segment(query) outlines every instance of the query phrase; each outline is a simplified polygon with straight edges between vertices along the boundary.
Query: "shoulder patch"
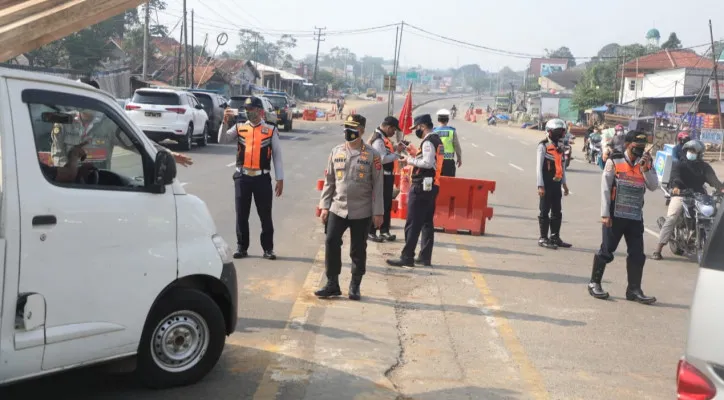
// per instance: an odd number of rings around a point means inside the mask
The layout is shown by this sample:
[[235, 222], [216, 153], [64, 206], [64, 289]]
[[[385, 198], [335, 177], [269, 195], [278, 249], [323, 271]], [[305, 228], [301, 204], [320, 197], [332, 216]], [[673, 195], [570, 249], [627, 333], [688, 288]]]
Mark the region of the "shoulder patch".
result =
[[606, 169], [605, 167], [606, 172], [612, 172], [614, 169], [614, 163], [612, 162], [607, 162], [606, 165]]
[[381, 162], [381, 158], [377, 155], [375, 154], [373, 158], [373, 163], [376, 169], [376, 170], [380, 170], [382, 167]]

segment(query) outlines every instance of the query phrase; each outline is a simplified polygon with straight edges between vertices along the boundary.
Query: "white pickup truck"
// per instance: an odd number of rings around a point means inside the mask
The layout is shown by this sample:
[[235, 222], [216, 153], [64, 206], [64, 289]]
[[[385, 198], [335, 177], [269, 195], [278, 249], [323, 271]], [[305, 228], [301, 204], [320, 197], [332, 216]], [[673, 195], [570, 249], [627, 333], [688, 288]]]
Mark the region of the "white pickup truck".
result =
[[199, 198], [186, 193], [176, 178], [176, 164], [170, 153], [156, 147], [127, 116], [112, 97], [85, 84], [51, 76], [0, 68], [0, 385], [80, 366], [136, 355], [139, 378], [149, 386], [161, 388], [192, 383], [204, 377], [218, 361], [226, 339], [235, 329], [237, 318], [237, 277], [229, 246], [218, 234], [207, 207]]

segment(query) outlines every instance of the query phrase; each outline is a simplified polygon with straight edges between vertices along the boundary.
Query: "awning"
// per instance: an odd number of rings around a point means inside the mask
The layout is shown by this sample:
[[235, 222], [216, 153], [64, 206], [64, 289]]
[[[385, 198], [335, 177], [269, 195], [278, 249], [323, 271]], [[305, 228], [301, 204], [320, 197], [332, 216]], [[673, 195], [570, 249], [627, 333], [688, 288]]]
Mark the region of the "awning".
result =
[[604, 105], [605, 106], [602, 106], [596, 107], [591, 110], [594, 112], [606, 112], [608, 109], [608, 107]]

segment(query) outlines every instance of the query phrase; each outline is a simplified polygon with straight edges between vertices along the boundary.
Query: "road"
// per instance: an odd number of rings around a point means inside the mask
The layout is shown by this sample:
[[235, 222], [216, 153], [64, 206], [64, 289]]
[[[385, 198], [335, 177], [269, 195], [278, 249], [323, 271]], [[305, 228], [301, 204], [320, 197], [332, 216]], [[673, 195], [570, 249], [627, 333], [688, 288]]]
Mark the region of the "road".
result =
[[[453, 122], [460, 132], [464, 155], [458, 176], [497, 181], [497, 189], [489, 200], [495, 212], [484, 237], [437, 234], [432, 268], [420, 268], [410, 271], [385, 267], [384, 258], [398, 256], [402, 243], [369, 244], [369, 269], [362, 285], [363, 301], [318, 300], [310, 293], [323, 282], [323, 238], [321, 225], [313, 213], [320, 194], [314, 188], [331, 148], [343, 140], [339, 122], [298, 122], [296, 132], [282, 133], [286, 175], [284, 196], [275, 200], [274, 212], [277, 261], [263, 260], [257, 238], [259, 224], [255, 214], [251, 216], [252, 242], [250, 258], [237, 261], [240, 309], [237, 331], [229, 338], [220, 363], [205, 380], [194, 386], [164, 391], [148, 391], [137, 386], [131, 375], [97, 367], [58, 375], [1, 389], [1, 399], [27, 398], [48, 393], [74, 399], [303, 399], [307, 400], [380, 399], [675, 399], [675, 367], [685, 345], [688, 311], [697, 271], [694, 263], [670, 255], [666, 261], [646, 263], [643, 289], [660, 300], [651, 307], [626, 301], [625, 247], [624, 243], [604, 276], [604, 287], [612, 293], [611, 301], [594, 300], [586, 293], [593, 255], [600, 243], [599, 200], [600, 169], [574, 160], [568, 175], [571, 195], [564, 199], [563, 239], [575, 244], [572, 249], [552, 251], [537, 247], [537, 197], [535, 185], [535, 147], [542, 133], [466, 122], [459, 119]], [[178, 173], [187, 190], [206, 201], [221, 234], [231, 243], [235, 242], [232, 173], [234, 147], [212, 145], [190, 151], [196, 164]], [[651, 253], [655, 245], [656, 218], [666, 210], [660, 193], [648, 193], [646, 208], [646, 252]], [[358, 111], [368, 117], [369, 131], [385, 116], [385, 104], [375, 104]], [[451, 99], [422, 106], [417, 113], [451, 107]], [[341, 280], [345, 294], [349, 277], [347, 256]], [[396, 233], [401, 237], [403, 221], [396, 220]], [[459, 110], [467, 103], [457, 100]]]

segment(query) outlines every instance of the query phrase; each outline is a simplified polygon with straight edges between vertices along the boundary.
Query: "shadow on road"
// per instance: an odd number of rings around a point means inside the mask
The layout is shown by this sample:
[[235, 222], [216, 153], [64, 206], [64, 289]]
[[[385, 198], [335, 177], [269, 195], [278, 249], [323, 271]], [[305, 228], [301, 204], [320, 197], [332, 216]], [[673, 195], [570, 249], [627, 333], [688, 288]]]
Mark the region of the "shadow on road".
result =
[[[379, 343], [379, 341], [371, 339], [365, 335], [360, 333], [329, 327], [322, 327], [315, 325], [304, 324], [300, 330], [306, 331], [336, 339], [357, 339], [372, 343]], [[239, 318], [237, 326], [237, 332], [253, 332], [259, 329], [275, 329], [282, 330], [287, 326], [287, 321], [249, 318]], [[341, 298], [327, 301], [345, 301], [345, 299]]]

